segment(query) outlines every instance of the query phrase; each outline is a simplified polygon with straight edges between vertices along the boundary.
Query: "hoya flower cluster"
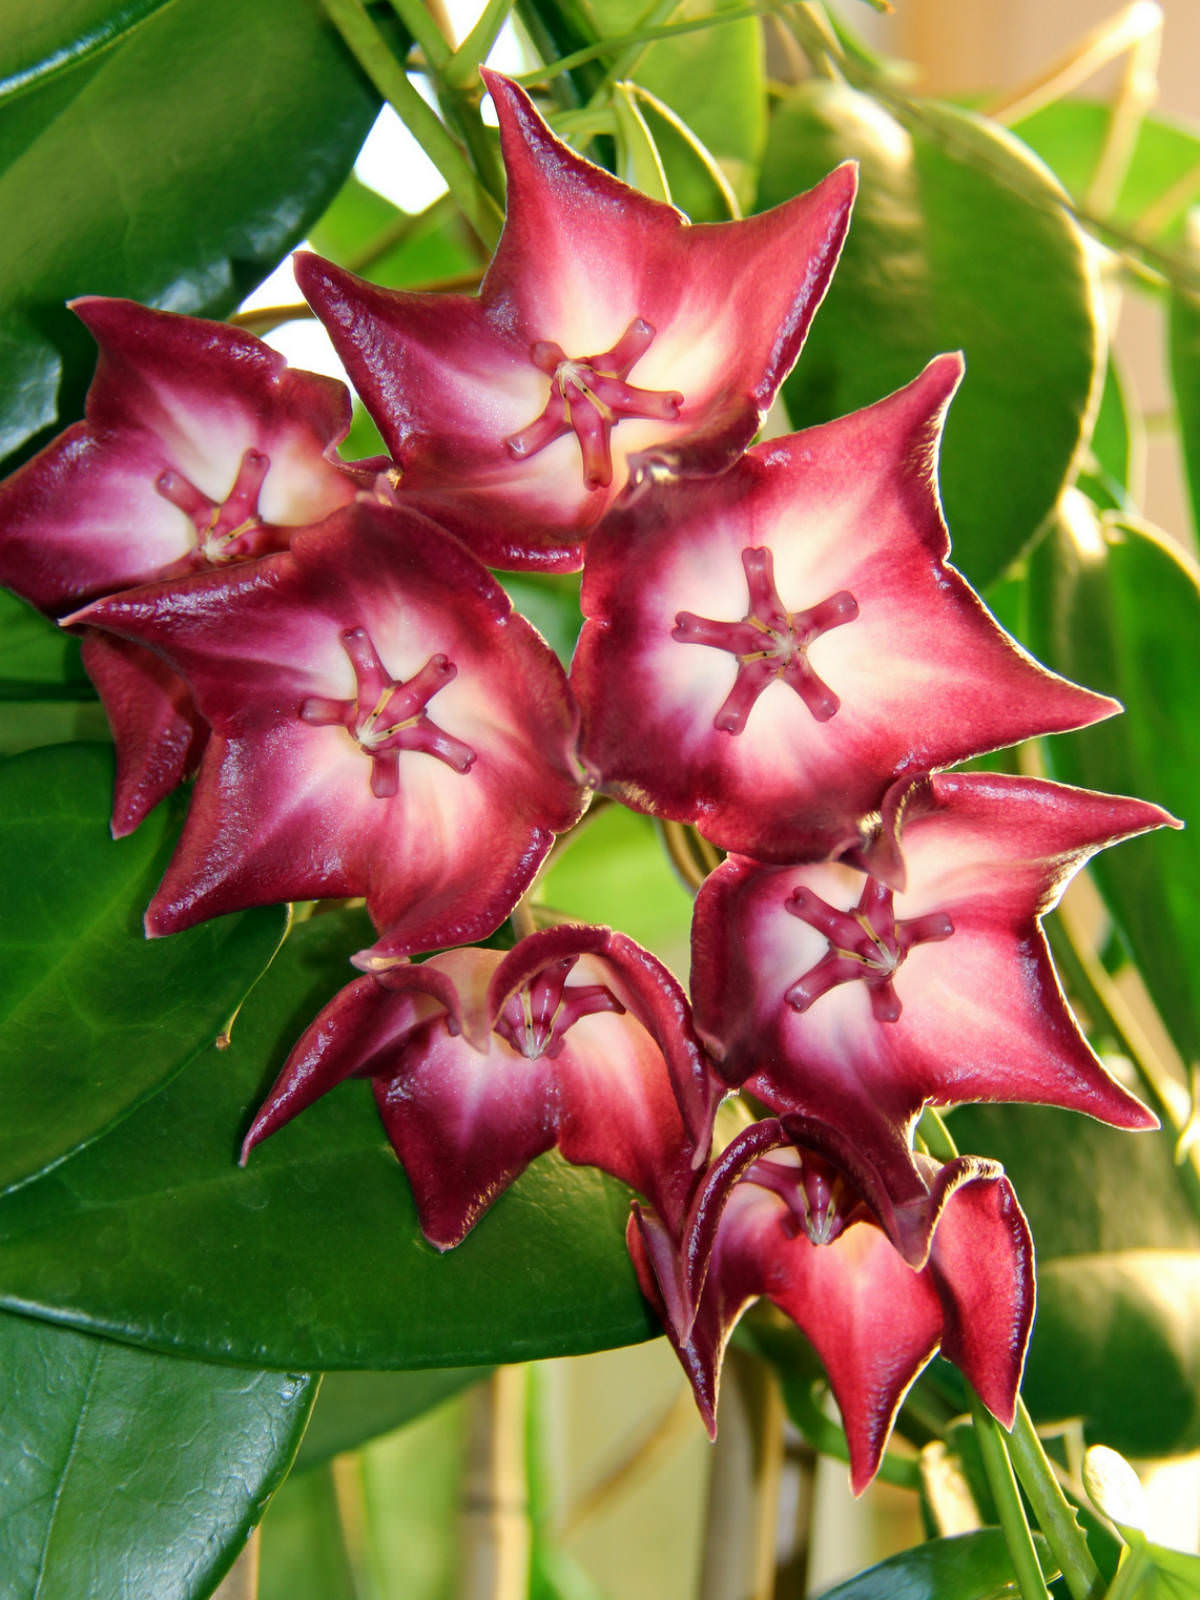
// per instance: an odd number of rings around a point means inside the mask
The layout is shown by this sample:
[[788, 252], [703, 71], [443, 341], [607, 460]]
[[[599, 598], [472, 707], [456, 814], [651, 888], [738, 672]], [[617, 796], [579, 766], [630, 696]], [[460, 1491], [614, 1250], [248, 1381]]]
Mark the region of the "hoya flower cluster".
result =
[[[723, 1345], [745, 1306], [764, 1294], [803, 1329], [821, 1354], [846, 1424], [855, 1487], [870, 1481], [903, 1394], [937, 1348], [958, 1364], [995, 1416], [1010, 1423], [1034, 1308], [1032, 1243], [1014, 1193], [995, 1162], [967, 1156], [939, 1166], [917, 1146], [922, 1108], [1004, 1098], [1067, 1106], [1127, 1129], [1153, 1126], [1153, 1117], [1103, 1070], [1065, 1008], [1038, 922], [1097, 848], [1170, 820], [1155, 806], [1025, 779], [947, 771], [972, 755], [1112, 714], [1115, 704], [1044, 671], [1003, 632], [952, 567], [935, 485], [937, 442], [962, 361], [941, 355], [904, 389], [853, 416], [751, 447], [829, 282], [849, 220], [856, 174], [842, 166], [810, 193], [749, 221], [696, 227], [563, 147], [516, 86], [490, 73], [507, 176], [506, 228], [478, 296], [393, 293], [309, 256], [297, 276], [385, 439], [391, 458], [348, 465], [336, 453], [350, 423], [349, 395], [233, 329], [94, 297], [75, 303], [101, 352], [85, 416], [0, 487], [0, 579], [77, 630], [118, 746], [114, 833], [127, 833], [181, 780], [197, 774], [180, 843], [145, 917], [151, 936], [269, 901], [364, 897], [378, 936], [350, 982], [301, 1037], [244, 1140], [250, 1149], [347, 1076], [367, 1076], [432, 1244], [453, 1247], [530, 1161], [549, 1149], [611, 1173], [635, 1190], [628, 1248], [713, 1428]], [[650, 815], [690, 823], [728, 854], [696, 899], [690, 1002], [669, 971], [620, 932], [574, 925], [544, 927], [506, 951], [476, 946], [508, 917], [597, 788]], [[582, 572], [583, 628], [569, 678], [539, 634], [514, 610], [488, 567]], [[716, 1107], [743, 1086], [762, 1114], [713, 1154]]]

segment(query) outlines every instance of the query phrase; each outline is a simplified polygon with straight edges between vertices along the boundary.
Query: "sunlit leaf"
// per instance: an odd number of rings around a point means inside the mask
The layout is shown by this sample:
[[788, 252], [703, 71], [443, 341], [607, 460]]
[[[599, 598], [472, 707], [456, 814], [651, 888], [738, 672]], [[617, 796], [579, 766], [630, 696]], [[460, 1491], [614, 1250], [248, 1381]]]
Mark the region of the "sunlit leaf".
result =
[[814, 184], [837, 162], [853, 156], [861, 163], [859, 195], [841, 262], [785, 395], [793, 426], [808, 426], [874, 402], [908, 382], [940, 351], [963, 349], [967, 374], [950, 410], [939, 472], [956, 562], [979, 587], [989, 584], [1027, 544], [1057, 499], [1080, 444], [1099, 356], [1092, 280], [1081, 236], [1062, 208], [1056, 187], [1035, 160], [1003, 132], [963, 112], [929, 103], [904, 127], [870, 98], [842, 86], [812, 82], [782, 100], [773, 117], [759, 194], [759, 205], [775, 204]]
[[[1085, 730], [1046, 742], [1049, 775], [1094, 789], [1140, 794], [1163, 805], [1185, 820], [1193, 819], [1200, 788], [1200, 679], [1195, 672], [1196, 641], [1200, 634], [1200, 572], [1182, 553], [1153, 532], [1108, 515], [1099, 523], [1081, 496], [1071, 495], [1028, 564], [1026, 641], [1038, 657], [1057, 670], [1123, 702], [1125, 714]], [[1185, 1059], [1200, 1059], [1200, 994], [1192, 952], [1200, 946], [1200, 831], [1193, 827], [1139, 838], [1099, 857], [1091, 870], [1110, 906], [1146, 984]]]

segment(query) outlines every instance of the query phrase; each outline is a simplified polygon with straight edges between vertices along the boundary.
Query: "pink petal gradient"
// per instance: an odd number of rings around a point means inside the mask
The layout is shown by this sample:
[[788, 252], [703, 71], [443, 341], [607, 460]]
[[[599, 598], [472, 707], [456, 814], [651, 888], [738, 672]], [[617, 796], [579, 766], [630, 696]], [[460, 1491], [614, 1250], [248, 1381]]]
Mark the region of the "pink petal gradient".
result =
[[557, 141], [516, 84], [484, 70], [497, 112], [507, 177], [506, 226], [478, 297], [386, 291], [312, 255], [297, 257], [297, 278], [403, 472], [401, 491], [494, 566], [571, 570], [580, 567], [586, 536], [627, 484], [651, 475], [719, 473], [750, 443], [797, 354], [833, 271], [845, 233], [856, 182], [853, 166], [841, 166], [814, 190], [760, 216], [736, 223], [689, 225], [677, 210], [632, 190]]
[[[97, 602], [74, 617], [155, 649], [184, 678], [213, 730], [179, 846], [146, 916], [152, 937], [246, 906], [286, 900], [361, 895], [382, 938], [363, 961], [374, 966], [416, 951], [484, 937], [501, 922], [527, 887], [556, 833], [575, 823], [587, 800], [574, 755], [577, 719], [558, 660], [469, 553], [423, 518], [363, 498], [295, 539], [290, 551], [215, 573], [140, 588]], [[389, 687], [369, 716], [358, 702], [363, 653], [374, 654]], [[413, 685], [425, 684], [425, 709], [412, 702]], [[362, 738], [337, 718], [363, 719]], [[392, 702], [401, 720], [383, 737]]]
[[[858, 974], [803, 1002], [817, 988], [812, 975], [832, 959], [830, 938], [791, 907], [814, 898], [845, 918], [861, 906], [867, 876], [839, 862], [775, 868], [732, 856], [711, 875], [697, 897], [693, 929], [692, 991], [698, 1028], [728, 1083], [743, 1083], [769, 1107], [839, 1129], [845, 1146], [837, 1153], [878, 1208], [881, 1188], [899, 1213], [921, 1203], [927, 1189], [911, 1150], [912, 1130], [923, 1106], [999, 1099], [1059, 1105], [1130, 1130], [1155, 1127], [1155, 1117], [1109, 1075], [1080, 1033], [1059, 988], [1038, 919], [1056, 903], [1071, 876], [1097, 849], [1173, 820], [1148, 802], [1101, 795], [1039, 780], [977, 774], [938, 774], [913, 780], [911, 803], [888, 806], [905, 817], [900, 842], [907, 869], [907, 887], [891, 901], [896, 925], [948, 916], [953, 932], [909, 947], [886, 979], [899, 1014], [882, 1021], [870, 985], [884, 977], [864, 964]], [[874, 949], [862, 933], [840, 935], [845, 945]]]
[[[284, 548], [292, 528], [318, 522], [351, 499], [367, 479], [338, 460], [335, 449], [350, 427], [350, 397], [344, 386], [323, 376], [288, 369], [284, 358], [257, 339], [233, 327], [143, 307], [131, 301], [91, 296], [73, 302], [73, 309], [96, 339], [100, 352], [83, 422], [71, 427], [0, 485], [0, 581], [52, 615], [60, 615], [92, 597], [189, 570]], [[245, 521], [247, 528], [207, 555], [200, 526], [240, 482], [246, 491], [217, 530], [228, 537]]]
[[114, 839], [129, 835], [146, 815], [198, 767], [207, 738], [207, 726], [196, 710], [186, 683], [166, 662], [145, 648], [94, 630], [86, 630], [82, 642], [82, 663], [100, 697], [115, 744], [116, 768], [111, 828]]
[[[1032, 735], [1085, 725], [1120, 708], [1043, 670], [998, 626], [965, 581], [945, 562], [950, 547], [935, 488], [935, 462], [945, 409], [963, 371], [959, 356], [942, 356], [905, 389], [849, 417], [757, 447], [714, 482], [656, 483], [613, 510], [590, 542], [582, 595], [585, 622], [571, 671], [584, 719], [583, 755], [601, 787], [635, 808], [690, 822], [721, 847], [772, 861], [819, 859], [860, 848], [890, 783], [901, 773], [949, 764]], [[806, 613], [816, 637], [773, 655], [763, 619], [744, 623], [754, 583], [777, 596], [783, 616]], [[728, 646], [698, 642], [724, 629]]]
[[[690, 1028], [676, 1041], [673, 1021], [652, 1017], [663, 1043], [615, 998], [632, 943], [606, 930], [570, 926], [531, 935], [508, 954], [475, 948], [443, 952], [416, 966], [404, 964], [359, 980], [335, 997], [298, 1042], [246, 1138], [242, 1156], [348, 1075], [370, 1077], [387, 1134], [409, 1177], [425, 1237], [442, 1250], [458, 1244], [499, 1194], [539, 1155], [555, 1146], [573, 1164], [597, 1166], [632, 1186], [678, 1227], [693, 1179], [694, 1147], [680, 1113], [669, 1055], [691, 1047]], [[647, 953], [634, 946], [637, 962], [653, 963]], [[538, 1012], [548, 993], [549, 1010]]]
[[[654, 1305], [691, 1382], [707, 1429], [715, 1438], [720, 1372], [727, 1340], [745, 1309], [764, 1294], [806, 1334], [824, 1365], [847, 1432], [853, 1491], [859, 1495], [874, 1477], [904, 1395], [937, 1349], [961, 1367], [993, 1414], [1010, 1426], [1034, 1312], [1033, 1242], [1011, 1186], [996, 1169], [964, 1182], [943, 1183], [935, 1164], [922, 1157], [923, 1175], [931, 1189], [947, 1191], [927, 1265], [918, 1271], [906, 1263], [853, 1192], [834, 1189], [829, 1214], [840, 1208], [841, 1218], [831, 1240], [814, 1242], [826, 1218], [813, 1218], [804, 1184], [810, 1157], [787, 1149], [748, 1164], [726, 1152], [724, 1174], [711, 1173], [704, 1187], [724, 1191], [711, 1207], [720, 1219], [706, 1239], [702, 1294], [692, 1314], [680, 1317], [678, 1262], [695, 1257], [695, 1208], [682, 1234], [636, 1204], [626, 1238], [643, 1290]], [[734, 1140], [759, 1149], [761, 1124]]]

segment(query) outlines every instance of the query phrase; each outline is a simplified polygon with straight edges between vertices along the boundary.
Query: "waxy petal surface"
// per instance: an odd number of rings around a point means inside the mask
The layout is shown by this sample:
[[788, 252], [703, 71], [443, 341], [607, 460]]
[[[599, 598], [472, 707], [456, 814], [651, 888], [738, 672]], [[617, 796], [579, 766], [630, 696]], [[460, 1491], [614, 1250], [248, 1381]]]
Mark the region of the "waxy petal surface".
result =
[[567, 570], [579, 567], [586, 536], [628, 483], [652, 471], [706, 474], [723, 470], [748, 445], [797, 355], [840, 252], [856, 182], [852, 167], [841, 167], [812, 192], [744, 222], [692, 226], [673, 208], [634, 191], [555, 140], [521, 89], [494, 73], [485, 73], [497, 111], [507, 178], [506, 226], [478, 298], [382, 290], [317, 257], [298, 257], [296, 275], [403, 472], [402, 490], [492, 565]]
[[[692, 988], [698, 1028], [730, 1083], [742, 1082], [777, 1111], [797, 1112], [843, 1130], [860, 1185], [879, 1184], [898, 1209], [921, 1201], [926, 1187], [910, 1148], [914, 1123], [924, 1104], [1006, 1099], [1060, 1105], [1131, 1130], [1155, 1126], [1153, 1116], [1106, 1072], [1074, 1022], [1058, 985], [1038, 917], [1056, 902], [1070, 876], [1096, 849], [1172, 820], [1150, 803], [1076, 790], [1043, 781], [977, 774], [941, 774], [920, 780], [901, 835], [908, 887], [897, 894], [853, 868], [835, 862], [777, 868], [732, 856], [707, 880], [698, 897], [693, 928]], [[905, 927], [931, 935], [905, 947]], [[842, 973], [828, 984], [831, 963]]]
[[530, 882], [555, 833], [574, 823], [587, 799], [574, 756], [576, 717], [557, 659], [482, 566], [425, 519], [362, 499], [298, 538], [288, 552], [217, 573], [138, 589], [96, 603], [78, 618], [154, 648], [185, 678], [213, 730], [180, 844], [146, 919], [151, 934], [171, 932], [226, 911], [279, 900], [362, 895], [383, 937], [370, 954], [373, 962], [484, 936], [501, 922]]
[[636, 808], [691, 822], [721, 847], [772, 861], [819, 859], [859, 848], [889, 786], [901, 772], [944, 766], [1040, 732], [1080, 726], [1112, 713], [1117, 705], [1044, 671], [1001, 629], [946, 559], [950, 547], [935, 488], [935, 460], [944, 412], [962, 371], [958, 356], [940, 357], [909, 387], [852, 416], [755, 448], [718, 480], [651, 485], [612, 512], [591, 542], [582, 595], [585, 623], [571, 672], [584, 717], [583, 757], [604, 788]]
[[207, 726], [196, 710], [186, 683], [167, 663], [146, 648], [95, 630], [87, 630], [82, 643], [82, 662], [102, 701], [117, 753], [111, 830], [116, 839], [127, 835], [198, 766], [207, 738]]
[[451, 951], [359, 980], [332, 1000], [299, 1042], [249, 1132], [242, 1154], [348, 1075], [370, 1076], [385, 1129], [410, 1179], [423, 1230], [442, 1249], [457, 1245], [498, 1195], [539, 1155], [555, 1146], [574, 1164], [597, 1166], [628, 1183], [678, 1226], [693, 1178], [693, 1147], [680, 1113], [666, 1050], [613, 995], [628, 956], [608, 930], [565, 927], [528, 937], [508, 955], [480, 948]]
[[97, 340], [99, 359], [82, 422], [68, 429], [0, 486], [0, 581], [51, 614], [62, 615], [87, 599], [184, 571], [254, 556], [286, 546], [291, 528], [318, 522], [355, 496], [361, 478], [337, 460], [334, 449], [350, 427], [350, 398], [343, 385], [322, 376], [289, 369], [281, 356], [257, 339], [230, 326], [155, 310], [125, 300], [86, 297], [72, 306]]
[[[672, 1250], [685, 1259], [694, 1252], [686, 1230], [677, 1245], [665, 1223], [636, 1207], [627, 1238], [643, 1289], [657, 1309], [690, 1380], [709, 1432], [715, 1435], [720, 1371], [727, 1340], [745, 1308], [764, 1294], [809, 1337], [826, 1370], [847, 1433], [854, 1493], [861, 1493], [876, 1472], [903, 1396], [937, 1349], [961, 1366], [992, 1411], [1010, 1425], [1035, 1306], [1032, 1241], [1011, 1187], [1001, 1175], [982, 1176], [951, 1188], [938, 1223], [929, 1263], [919, 1271], [907, 1264], [852, 1194], [845, 1198], [846, 1225], [827, 1242], [815, 1242], [805, 1227], [816, 1226], [800, 1187], [805, 1160], [792, 1151], [759, 1161], [736, 1174], [721, 1202], [698, 1307], [689, 1326], [678, 1319], [678, 1296], [668, 1279]], [[943, 1188], [933, 1162], [922, 1162], [931, 1189]]]

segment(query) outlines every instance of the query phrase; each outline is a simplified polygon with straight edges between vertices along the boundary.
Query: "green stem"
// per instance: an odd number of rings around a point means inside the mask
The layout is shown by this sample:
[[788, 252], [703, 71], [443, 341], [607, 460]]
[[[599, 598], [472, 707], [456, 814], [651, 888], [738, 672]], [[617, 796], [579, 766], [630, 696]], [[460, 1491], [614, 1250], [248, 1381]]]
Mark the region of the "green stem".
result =
[[606, 82], [599, 87], [592, 97], [592, 105], [602, 102], [610, 85], [631, 75], [647, 46], [645, 34], [666, 23], [678, 6], [681, 0], [655, 0], [639, 19], [636, 32], [644, 36], [636, 42], [632, 42], [618, 51], [606, 74]]
[[[1093, 1600], [1099, 1593], [1099, 1575], [1083, 1533], [1051, 1467], [1023, 1400], [1018, 1396], [1013, 1431], [1006, 1442], [996, 1422], [968, 1388], [973, 1418], [989, 1480], [1015, 1563], [1016, 1557], [993, 1472], [998, 1471], [1011, 1482], [1014, 1464], [1039, 1525], [1051, 1546], [1074, 1600]], [[952, 1160], [959, 1154], [955, 1141], [936, 1109], [927, 1105], [919, 1128], [931, 1153], [940, 1160]], [[1004, 1460], [989, 1464], [988, 1452], [998, 1446]], [[1045, 1592], [1039, 1569], [1039, 1589], [1033, 1593]], [[1018, 1501], [1026, 1536], [1029, 1530]]]
[[683, 22], [636, 30], [625, 34], [613, 36], [516, 77], [514, 81], [525, 87], [535, 87], [557, 76], [629, 46], [640, 46], [713, 27], [720, 24], [773, 14], [778, 9], [773, 0], [761, 4], [745, 5]]
[[1075, 1513], [1062, 1490], [1023, 1401], [1018, 1399], [1016, 1415], [1009, 1443], [1009, 1453], [1022, 1487], [1060, 1568], [1073, 1600], [1097, 1600], [1103, 1588], [1101, 1577]]
[[450, 47], [422, 0], [389, 0], [391, 7], [410, 36], [420, 49], [431, 68], [438, 69], [450, 59]]
[[1051, 1600], [1038, 1560], [1031, 1533], [1017, 1486], [1004, 1435], [999, 1425], [968, 1385], [968, 1395], [973, 1422], [985, 1471], [1016, 1577], [1022, 1600]]
[[403, 66], [395, 60], [359, 0], [321, 0], [325, 10], [365, 72], [425, 150], [441, 174], [473, 229], [488, 248], [493, 247], [501, 229], [500, 209], [477, 178], [461, 146], [412, 85]]
[[460, 89], [472, 83], [479, 65], [485, 61], [512, 9], [513, 0], [488, 0], [483, 12], [464, 40], [450, 58], [441, 74], [443, 82], [451, 88]]

